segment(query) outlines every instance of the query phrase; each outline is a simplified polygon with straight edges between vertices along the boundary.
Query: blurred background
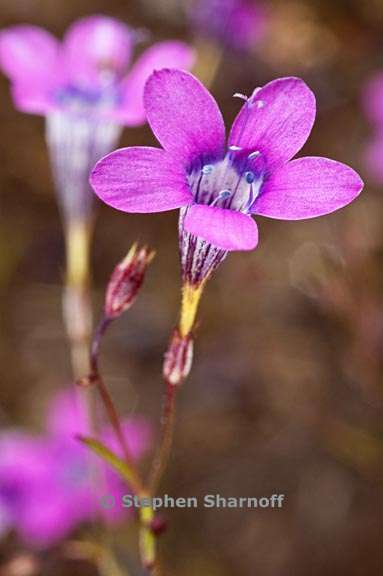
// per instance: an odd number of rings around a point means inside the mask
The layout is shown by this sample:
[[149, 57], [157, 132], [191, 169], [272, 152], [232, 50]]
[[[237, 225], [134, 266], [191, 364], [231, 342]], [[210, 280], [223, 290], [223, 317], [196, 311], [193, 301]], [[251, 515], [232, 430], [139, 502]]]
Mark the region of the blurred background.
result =
[[[228, 496], [267, 496], [277, 492], [287, 495], [282, 510], [175, 510], [167, 512], [168, 530], [161, 540], [161, 553], [169, 574], [223, 576], [380, 575], [383, 564], [383, 364], [383, 185], [372, 178], [364, 162], [365, 150], [376, 129], [366, 117], [362, 104], [362, 90], [373, 74], [383, 68], [383, 2], [379, 0], [277, 0], [262, 3], [262, 33], [246, 46], [227, 41], [191, 18], [187, 7], [178, 0], [0, 0], [0, 28], [22, 22], [42, 26], [60, 37], [74, 19], [97, 12], [114, 16], [148, 32], [146, 43], [171, 37], [186, 40], [198, 48], [195, 73], [207, 78], [229, 126], [241, 104], [232, 94], [246, 93], [278, 76], [298, 75], [308, 83], [317, 96], [318, 114], [313, 133], [302, 154], [324, 156], [348, 163], [360, 172], [367, 185], [361, 197], [348, 208], [327, 217], [305, 222], [281, 222], [258, 218], [261, 242], [255, 253], [232, 253], [209, 282], [201, 307], [193, 372], [179, 396], [176, 442], [162, 491], [177, 497], [217, 493]], [[44, 138], [44, 119], [14, 110], [6, 77], [0, 76], [0, 313], [0, 423], [2, 427], [21, 426], [40, 431], [46, 404], [53, 392], [70, 382], [70, 365], [61, 312], [61, 295], [64, 270], [64, 246]], [[102, 363], [103, 371], [122, 413], [145, 415], [157, 429], [162, 398], [161, 363], [171, 330], [177, 318], [180, 286], [177, 247], [177, 213], [129, 216], [98, 204], [92, 261], [94, 314], [98, 317], [108, 276], [135, 239], [149, 243], [157, 252], [138, 301], [130, 312], [116, 322], [103, 344]], [[27, 550], [11, 534], [0, 543], [0, 574], [88, 574], [83, 565], [65, 558], [60, 546], [33, 555], [15, 568], [16, 557]], [[124, 130], [121, 145], [153, 145], [154, 139], [148, 127]], [[123, 562], [129, 563], [129, 548], [135, 536], [121, 528], [113, 535]]]

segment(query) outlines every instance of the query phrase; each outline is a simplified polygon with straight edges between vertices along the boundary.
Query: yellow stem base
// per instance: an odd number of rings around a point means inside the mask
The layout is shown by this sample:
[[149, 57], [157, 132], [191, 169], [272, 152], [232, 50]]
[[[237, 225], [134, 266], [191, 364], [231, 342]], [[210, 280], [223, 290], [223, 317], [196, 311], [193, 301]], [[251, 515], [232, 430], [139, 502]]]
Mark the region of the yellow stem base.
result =
[[188, 336], [191, 332], [194, 325], [199, 304], [203, 292], [204, 282], [197, 286], [194, 286], [187, 283], [182, 287], [182, 300], [179, 324], [179, 328], [181, 336], [184, 337]]

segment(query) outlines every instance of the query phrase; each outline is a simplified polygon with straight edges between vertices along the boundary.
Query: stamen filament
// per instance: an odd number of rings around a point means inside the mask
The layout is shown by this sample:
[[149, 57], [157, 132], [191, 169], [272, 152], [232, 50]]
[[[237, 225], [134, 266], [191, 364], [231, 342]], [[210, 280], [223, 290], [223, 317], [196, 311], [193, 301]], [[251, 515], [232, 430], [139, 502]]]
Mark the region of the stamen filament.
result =
[[232, 197], [233, 193], [229, 190], [224, 190], [219, 193], [219, 195], [211, 202], [210, 206], [216, 206], [219, 201], [224, 200], [225, 200]]

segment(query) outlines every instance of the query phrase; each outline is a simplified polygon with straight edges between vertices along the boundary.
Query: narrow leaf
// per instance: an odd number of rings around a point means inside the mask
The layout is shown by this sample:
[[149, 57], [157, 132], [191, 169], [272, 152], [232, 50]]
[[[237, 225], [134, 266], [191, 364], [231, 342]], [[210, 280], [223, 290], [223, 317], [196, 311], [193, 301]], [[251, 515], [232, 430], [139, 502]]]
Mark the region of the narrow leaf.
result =
[[93, 452], [102, 458], [107, 463], [114, 468], [119, 475], [129, 484], [134, 491], [139, 494], [142, 490], [140, 485], [140, 481], [135, 470], [131, 465], [127, 463], [113, 452], [101, 442], [93, 438], [81, 436], [77, 436], [77, 439], [89, 448]]

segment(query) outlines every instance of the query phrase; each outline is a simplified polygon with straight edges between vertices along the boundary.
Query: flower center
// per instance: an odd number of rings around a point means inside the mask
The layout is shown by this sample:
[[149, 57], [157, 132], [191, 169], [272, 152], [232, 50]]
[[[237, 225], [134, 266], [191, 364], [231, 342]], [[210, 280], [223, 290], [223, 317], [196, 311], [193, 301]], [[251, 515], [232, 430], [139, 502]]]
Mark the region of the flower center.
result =
[[250, 211], [252, 205], [258, 196], [263, 182], [263, 178], [262, 174], [256, 174], [251, 168], [251, 161], [260, 156], [259, 152], [255, 151], [248, 155], [244, 160], [236, 159], [236, 153], [242, 150], [236, 147], [231, 147], [230, 152], [226, 155], [224, 159], [213, 164], [206, 164], [189, 174], [189, 181], [194, 197], [195, 203], [219, 207], [247, 213]]
[[118, 91], [115, 83], [111, 82], [100, 88], [93, 88], [79, 86], [71, 84], [64, 87], [56, 93], [56, 98], [59, 103], [72, 112], [85, 112], [91, 110], [101, 111], [112, 107], [116, 102], [118, 98]]

